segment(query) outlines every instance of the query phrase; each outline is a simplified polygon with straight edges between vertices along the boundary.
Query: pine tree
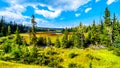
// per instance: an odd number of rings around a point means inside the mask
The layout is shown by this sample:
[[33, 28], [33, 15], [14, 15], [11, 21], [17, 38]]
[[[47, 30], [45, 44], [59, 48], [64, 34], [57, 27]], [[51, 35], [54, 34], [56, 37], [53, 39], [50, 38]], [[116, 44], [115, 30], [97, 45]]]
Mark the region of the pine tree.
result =
[[15, 33], [15, 43], [19, 45], [22, 45], [22, 37], [19, 35], [19, 31], [20, 33], [18, 26]]
[[32, 15], [31, 24], [32, 22], [32, 30], [31, 34], [30, 41], [31, 44], [36, 45], [37, 43], [37, 39], [35, 30], [35, 26], [36, 24], [34, 15]]
[[99, 42], [99, 38], [98, 34], [99, 36], [98, 31], [96, 24], [95, 25], [95, 21], [94, 19], [91, 32], [92, 36], [92, 40], [91, 40], [93, 45], [94, 43], [95, 45]]
[[47, 46], [50, 46], [52, 44], [51, 39], [52, 38], [48, 37], [47, 44]]
[[113, 21], [112, 25], [113, 24], [112, 30], [113, 28], [112, 33], [112, 39], [115, 40], [115, 37], [119, 35], [119, 24], [117, 20], [116, 15], [114, 13]]
[[58, 37], [56, 38], [55, 47], [60, 48], [61, 44], [60, 45], [60, 41]]
[[3, 29], [1, 28], [4, 23], [4, 20], [3, 15], [0, 21], [0, 30]]
[[100, 29], [100, 33], [103, 34], [104, 26], [104, 24], [102, 20], [101, 19]]
[[80, 26], [79, 26], [77, 31], [74, 37], [74, 46], [78, 48], [82, 48], [84, 45], [84, 32], [83, 34], [84, 30], [82, 23], [80, 23]]
[[104, 18], [104, 22], [106, 25], [107, 26], [111, 26], [111, 21], [110, 16], [110, 12], [108, 8], [106, 8], [105, 11]]
[[68, 31], [66, 27], [62, 40], [62, 44], [61, 47], [63, 48], [67, 48], [68, 46]]
[[6, 34], [5, 26], [4, 22], [5, 24], [5, 20], [2, 16], [0, 23], [1, 21], [0, 26], [1, 26], [0, 29], [1, 27], [1, 32], [2, 36], [5, 36]]
[[8, 29], [7, 35], [10, 35], [11, 33], [11, 28], [9, 24]]

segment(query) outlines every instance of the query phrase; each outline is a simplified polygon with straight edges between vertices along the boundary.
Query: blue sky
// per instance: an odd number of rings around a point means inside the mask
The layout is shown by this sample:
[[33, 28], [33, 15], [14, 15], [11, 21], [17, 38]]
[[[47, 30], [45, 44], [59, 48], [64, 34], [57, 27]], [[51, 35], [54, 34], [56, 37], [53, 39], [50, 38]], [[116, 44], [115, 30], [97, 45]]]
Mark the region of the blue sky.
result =
[[120, 0], [0, 0], [0, 17], [4, 16], [7, 22], [8, 21], [16, 21], [17, 23], [21, 23], [25, 25], [29, 26], [31, 25], [30, 21], [32, 13], [33, 14], [35, 15], [35, 19], [38, 27], [52, 27], [56, 28], [67, 27], [71, 27], [79, 25], [80, 21], [81, 22], [85, 25], [89, 25], [92, 24], [93, 19], [94, 21], [95, 19], [96, 23], [99, 23], [100, 19], [103, 19], [104, 11], [104, 10], [107, 6], [111, 12], [111, 17], [113, 17], [113, 13], [116, 13], [118, 19], [120, 20]]

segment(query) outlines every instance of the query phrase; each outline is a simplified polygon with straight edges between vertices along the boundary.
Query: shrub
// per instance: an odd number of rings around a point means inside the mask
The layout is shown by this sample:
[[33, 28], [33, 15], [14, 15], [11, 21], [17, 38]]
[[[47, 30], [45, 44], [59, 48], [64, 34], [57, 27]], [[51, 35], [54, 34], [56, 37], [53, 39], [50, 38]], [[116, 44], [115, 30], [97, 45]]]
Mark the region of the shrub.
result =
[[90, 68], [92, 68], [92, 62], [90, 62], [89, 67]]
[[76, 63], [69, 63], [68, 68], [85, 68], [83, 66], [75, 64]]
[[46, 54], [49, 55], [56, 55], [58, 53], [51, 50], [48, 50]]
[[114, 42], [115, 43], [113, 43], [115, 48], [120, 48], [120, 36], [116, 36]]
[[5, 38], [1, 38], [0, 41], [0, 45], [5, 42], [6, 42], [7, 39]]
[[48, 64], [49, 67], [57, 67], [58, 65], [58, 63], [54, 61], [50, 61]]
[[22, 57], [22, 52], [20, 46], [15, 44], [16, 45], [13, 45], [11, 53], [12, 56], [14, 56], [14, 60], [16, 61], [20, 60], [21, 55]]
[[70, 53], [69, 56], [69, 58], [73, 58], [78, 55], [74, 53]]
[[11, 47], [12, 49], [11, 44], [12, 43], [8, 43], [11, 41], [7, 39], [6, 42], [3, 43], [1, 47], [4, 52], [7, 53], [11, 52]]
[[55, 43], [55, 47], [60, 48], [61, 44], [59, 38], [57, 36]]
[[120, 50], [119, 49], [115, 49], [113, 52], [113, 54], [118, 55], [116, 56], [120, 56]]
[[92, 54], [88, 54], [85, 56], [92, 60], [93, 58], [94, 60], [94, 56], [90, 55]]
[[37, 39], [37, 45], [42, 46], [46, 46], [46, 38], [40, 37]]

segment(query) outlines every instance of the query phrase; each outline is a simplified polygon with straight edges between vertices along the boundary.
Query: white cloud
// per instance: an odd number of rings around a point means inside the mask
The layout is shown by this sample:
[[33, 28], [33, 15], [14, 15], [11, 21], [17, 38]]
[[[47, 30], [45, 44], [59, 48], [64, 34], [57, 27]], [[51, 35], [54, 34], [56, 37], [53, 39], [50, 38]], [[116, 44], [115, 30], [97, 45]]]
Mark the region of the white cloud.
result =
[[0, 11], [0, 16], [3, 16], [7, 18], [11, 18], [11, 20], [18, 20], [24, 18], [21, 14], [18, 14], [7, 11]]
[[99, 2], [101, 0], [97, 0], [94, 2]]
[[108, 0], [107, 3], [107, 5], [109, 5], [116, 1], [117, 0]]
[[36, 13], [39, 14], [43, 15], [46, 19], [47, 18], [53, 19], [57, 17], [61, 14], [61, 10], [55, 10], [53, 13], [53, 11], [41, 10], [35, 10]]
[[[47, 18], [51, 19], [58, 18], [56, 17], [60, 16], [60, 14], [64, 11], [77, 11], [79, 7], [80, 7], [86, 4], [92, 0], [56, 0], [58, 1], [54, 0], [49, 1], [47, 0], [42, 1], [40, 0], [28, 0], [30, 1], [26, 0], [18, 0], [20, 1], [16, 0], [11, 0], [13, 1], [9, 0], [6, 0], [6, 2], [10, 3], [11, 7], [14, 7], [9, 9], [17, 8], [18, 11], [14, 11], [17, 12], [23, 12], [24, 11], [26, 6], [32, 6], [35, 10], [36, 14], [42, 15]], [[37, 8], [38, 5], [44, 7], [46, 7], [51, 11], [40, 9]], [[24, 6], [21, 6], [22, 5]]]
[[87, 13], [91, 10], [93, 9], [91, 8], [87, 8], [86, 10], [85, 8], [85, 13]]
[[[36, 7], [34, 7], [35, 9], [35, 13], [41, 15], [42, 15], [46, 18], [53, 19], [59, 17], [57, 16], [61, 16], [59, 15], [64, 11], [74, 11], [79, 10], [77, 9], [83, 5], [87, 4], [90, 0], [56, 0], [58, 1], [54, 0], [51, 0], [51, 2], [45, 3], [47, 2], [43, 3], [42, 2], [39, 4], [38, 5], [43, 7], [47, 7], [50, 11], [41, 9], [41, 10]], [[44, 0], [46, 1], [48, 0]]]
[[76, 13], [75, 16], [78, 17], [82, 14], [79, 13]]
[[[46, 0], [5, 0], [6, 2], [10, 4], [10, 6], [2, 10], [0, 10], [0, 16], [6, 16], [4, 17], [10, 20], [8, 21], [13, 20], [17, 21], [16, 20], [19, 22], [23, 22], [23, 24], [30, 25], [30, 22], [26, 21], [26, 19], [30, 19], [32, 17], [25, 16], [21, 14], [26, 10], [27, 5], [28, 6], [30, 6], [34, 8], [35, 12], [35, 14], [41, 15], [48, 19], [53, 19], [59, 17], [62, 12], [67, 11], [77, 11], [78, 9], [79, 8], [84, 5], [91, 1], [92, 0], [56, 0], [58, 1], [54, 0], [50, 0], [52, 1]], [[38, 22], [38, 25], [45, 26], [52, 26], [56, 27], [54, 25], [49, 23], [47, 20], [43, 19], [38, 19], [37, 17], [36, 21]], [[49, 10], [45, 9], [40, 9], [37, 7], [38, 5], [42, 7], [47, 7], [48, 9]], [[75, 14], [76, 16], [80, 16], [80, 14]], [[62, 21], [62, 18], [61, 19]], [[21, 20], [23, 21], [20, 21]]]

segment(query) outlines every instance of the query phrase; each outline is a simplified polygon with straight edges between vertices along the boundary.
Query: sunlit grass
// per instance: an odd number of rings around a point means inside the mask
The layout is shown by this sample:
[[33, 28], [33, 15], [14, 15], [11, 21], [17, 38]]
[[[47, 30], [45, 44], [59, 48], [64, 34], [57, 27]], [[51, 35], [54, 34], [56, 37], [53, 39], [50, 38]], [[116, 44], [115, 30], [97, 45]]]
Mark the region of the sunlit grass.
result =
[[27, 65], [18, 63], [8, 62], [4, 61], [0, 61], [0, 68], [47, 68], [49, 67], [35, 65]]
[[[68, 64], [71, 63], [75, 63], [84, 67], [85, 68], [89, 68], [90, 62], [92, 63], [92, 67], [95, 68], [120, 68], [120, 57], [117, 56], [112, 53], [112, 51], [108, 51], [107, 49], [93, 50], [89, 48], [84, 50], [82, 49], [68, 49], [54, 48], [50, 49], [52, 48], [47, 48], [43, 49], [40, 49], [40, 52], [49, 52], [51, 50], [58, 53], [58, 55], [55, 55], [64, 59], [62, 63], [59, 64], [66, 68], [68, 68]], [[47, 68], [44, 66], [28, 65], [23, 64], [15, 63], [0, 61], [0, 68]], [[69, 54], [72, 53], [74, 53], [78, 55], [73, 58], [69, 58]], [[87, 56], [88, 54], [92, 56], [93, 57], [95, 58], [91, 59], [88, 57]]]
[[[46, 40], [49, 36], [51, 40], [53, 42], [54, 44], [57, 37], [61, 40], [63, 35], [64, 34], [54, 34], [46, 32], [37, 32], [36, 35], [38, 37], [46, 37]], [[24, 37], [22, 38], [26, 38], [25, 39], [28, 43], [30, 41], [29, 36], [29, 34], [27, 33], [23, 33], [25, 34], [19, 34]]]

